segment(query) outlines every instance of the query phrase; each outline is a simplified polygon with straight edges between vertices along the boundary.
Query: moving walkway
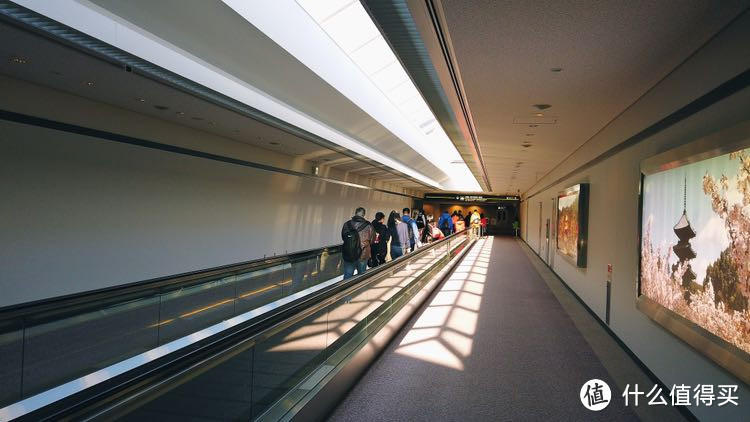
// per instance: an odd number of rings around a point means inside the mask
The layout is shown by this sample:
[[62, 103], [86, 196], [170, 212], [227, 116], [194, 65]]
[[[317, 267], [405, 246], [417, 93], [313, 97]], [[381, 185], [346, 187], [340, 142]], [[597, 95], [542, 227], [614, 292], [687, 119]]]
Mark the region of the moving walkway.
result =
[[227, 420], [248, 419], [273, 420], [320, 416], [330, 410], [436, 285], [473, 244], [463, 231], [346, 281], [342, 280], [340, 248], [336, 246], [61, 298], [2, 310], [2, 339], [3, 359], [0, 420], [85, 420], [94, 419]]

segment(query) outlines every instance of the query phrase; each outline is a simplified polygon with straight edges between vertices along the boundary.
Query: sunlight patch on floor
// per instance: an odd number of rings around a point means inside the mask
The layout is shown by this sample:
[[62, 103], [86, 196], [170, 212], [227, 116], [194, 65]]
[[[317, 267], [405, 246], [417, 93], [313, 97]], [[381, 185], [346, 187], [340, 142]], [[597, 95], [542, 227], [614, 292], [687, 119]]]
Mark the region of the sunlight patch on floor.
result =
[[[270, 352], [306, 351], [319, 349], [321, 344], [328, 344], [346, 333], [370, 315], [378, 307], [400, 292], [426, 269], [430, 268], [443, 254], [432, 253], [400, 269], [394, 274], [381, 280], [374, 285], [343, 300], [328, 309], [328, 311], [311, 322], [297, 328], [285, 335], [280, 343], [270, 348]], [[451, 309], [458, 297], [458, 291], [444, 295], [445, 308], [441, 310], [437, 306], [425, 315], [422, 328], [441, 327], [446, 324]], [[417, 342], [436, 337], [440, 332], [430, 332], [413, 341]], [[470, 271], [472, 266], [468, 266], [466, 271]], [[460, 290], [460, 283], [455, 286]], [[433, 330], [440, 328], [429, 328]]]
[[482, 295], [487, 276], [488, 264], [491, 258], [493, 238], [489, 237], [480, 240], [464, 258], [450, 277], [432, 299], [407, 334], [403, 338], [395, 352], [398, 354], [453, 369], [464, 370], [464, 360], [472, 354], [473, 337], [476, 332]]

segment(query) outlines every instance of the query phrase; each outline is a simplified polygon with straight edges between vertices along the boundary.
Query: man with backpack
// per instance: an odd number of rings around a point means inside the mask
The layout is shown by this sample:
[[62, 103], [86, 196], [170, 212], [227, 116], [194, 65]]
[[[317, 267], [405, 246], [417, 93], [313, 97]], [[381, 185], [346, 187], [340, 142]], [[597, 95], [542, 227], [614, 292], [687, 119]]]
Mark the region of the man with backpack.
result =
[[364, 274], [367, 268], [367, 264], [371, 254], [371, 244], [374, 232], [372, 225], [364, 218], [366, 212], [364, 208], [358, 207], [355, 211], [355, 215], [342, 226], [342, 256], [344, 263], [344, 279], [351, 278], [354, 274], [355, 268], [358, 275]]
[[453, 220], [451, 215], [447, 211], [443, 211], [438, 221], [438, 227], [446, 237], [453, 233], [454, 225]]

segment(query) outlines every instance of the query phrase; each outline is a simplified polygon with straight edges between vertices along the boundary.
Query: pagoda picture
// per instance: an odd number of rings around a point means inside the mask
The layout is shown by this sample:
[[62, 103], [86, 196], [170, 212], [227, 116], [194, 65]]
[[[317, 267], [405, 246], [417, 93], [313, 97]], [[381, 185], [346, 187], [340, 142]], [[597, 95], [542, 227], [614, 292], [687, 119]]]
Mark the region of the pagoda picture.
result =
[[[685, 198], [683, 212], [681, 218], [674, 227], [674, 232], [679, 240], [676, 245], [672, 248], [679, 261], [672, 266], [673, 273], [679, 272], [682, 274], [679, 279], [684, 290], [683, 295], [686, 301], [690, 303], [690, 291], [697, 276], [691, 267], [690, 260], [696, 258], [696, 254], [690, 244], [690, 240], [697, 235], [691, 226], [687, 217], [686, 202]], [[687, 183], [685, 181], [685, 191]]]
[[710, 333], [709, 340], [714, 339], [746, 354], [743, 359], [750, 359], [750, 262], [747, 258], [750, 254], [750, 149], [741, 149], [734, 152], [705, 159], [701, 155], [676, 167], [673, 157], [668, 165], [654, 165], [652, 171], [644, 171], [642, 186], [640, 265], [639, 291], [641, 296]]

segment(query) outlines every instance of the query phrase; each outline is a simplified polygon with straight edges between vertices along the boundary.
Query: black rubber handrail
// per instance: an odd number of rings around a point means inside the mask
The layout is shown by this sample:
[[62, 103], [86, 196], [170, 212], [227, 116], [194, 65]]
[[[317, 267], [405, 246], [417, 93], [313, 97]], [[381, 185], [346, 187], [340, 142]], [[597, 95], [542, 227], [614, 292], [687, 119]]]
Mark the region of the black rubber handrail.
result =
[[147, 364], [103, 382], [59, 401], [22, 416], [16, 420], [56, 420], [85, 417], [111, 407], [126, 397], [141, 395], [138, 391], [149, 386], [169, 381], [173, 377], [181, 374], [243, 343], [261, 338], [267, 332], [278, 329], [279, 325], [301, 313], [308, 315], [318, 311], [334, 300], [377, 280], [388, 272], [406, 265], [410, 261], [420, 257], [433, 248], [459, 235], [465, 234], [465, 230], [434, 242], [413, 252], [386, 263], [348, 280], [342, 280], [325, 288], [297, 299], [239, 325], [206, 338], [178, 352], [171, 353]]
[[109, 287], [29, 302], [0, 308], [0, 334], [23, 326], [25, 322], [41, 323], [83, 313], [118, 303], [125, 303], [136, 299], [192, 286], [240, 273], [260, 270], [282, 264], [298, 262], [327, 253], [335, 254], [340, 252], [341, 245], [332, 245], [324, 247], [300, 251], [285, 255], [270, 257], [156, 278]]

